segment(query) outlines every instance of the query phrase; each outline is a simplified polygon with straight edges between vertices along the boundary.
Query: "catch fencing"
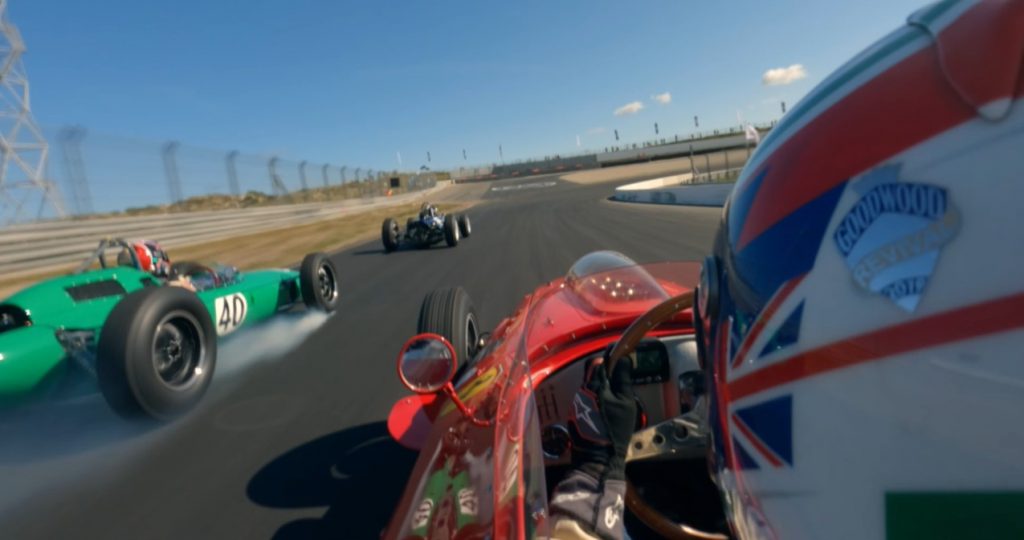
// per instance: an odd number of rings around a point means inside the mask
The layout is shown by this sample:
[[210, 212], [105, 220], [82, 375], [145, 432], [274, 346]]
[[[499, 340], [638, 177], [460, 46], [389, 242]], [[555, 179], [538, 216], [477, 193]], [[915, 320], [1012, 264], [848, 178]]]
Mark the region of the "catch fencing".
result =
[[[262, 155], [232, 150], [216, 150], [177, 141], [148, 141], [93, 132], [81, 127], [46, 128], [43, 132], [50, 144], [47, 173], [67, 214], [73, 216], [152, 213], [254, 206], [276, 202], [321, 202], [396, 194], [425, 187], [424, 177], [437, 178], [433, 173], [422, 175], [407, 172], [375, 170], [364, 166], [318, 162], [272, 154]], [[24, 205], [18, 216], [6, 207], [0, 207], [0, 225], [60, 217], [39, 196], [38, 213], [34, 204]]]

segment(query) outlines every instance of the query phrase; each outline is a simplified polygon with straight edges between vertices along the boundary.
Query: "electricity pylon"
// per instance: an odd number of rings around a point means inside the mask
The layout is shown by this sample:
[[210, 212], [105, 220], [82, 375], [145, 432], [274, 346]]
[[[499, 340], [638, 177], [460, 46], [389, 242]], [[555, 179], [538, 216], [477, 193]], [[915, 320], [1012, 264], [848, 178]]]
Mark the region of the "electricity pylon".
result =
[[21, 58], [26, 49], [18, 30], [7, 18], [7, 0], [0, 0], [0, 202], [3, 206], [3, 219], [8, 223], [22, 220], [24, 207], [38, 198], [39, 203], [36, 218], [42, 217], [45, 206], [49, 205], [57, 217], [64, 217], [66, 213], [57, 187], [46, 177], [49, 146], [31, 113], [29, 83]]

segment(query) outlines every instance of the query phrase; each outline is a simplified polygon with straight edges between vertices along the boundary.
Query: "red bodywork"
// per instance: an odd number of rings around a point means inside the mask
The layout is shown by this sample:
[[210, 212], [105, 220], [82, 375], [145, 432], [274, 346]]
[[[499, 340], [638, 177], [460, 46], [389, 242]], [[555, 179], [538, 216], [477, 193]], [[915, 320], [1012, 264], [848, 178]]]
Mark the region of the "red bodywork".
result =
[[[581, 276], [578, 272], [541, 286], [519, 304], [514, 313], [498, 325], [476, 364], [456, 382], [457, 393], [476, 417], [471, 419], [460, 413], [449, 398], [440, 394], [407, 396], [395, 404], [387, 422], [394, 440], [421, 453], [383, 538], [529, 538], [546, 527], [547, 503], [545, 473], [534, 389], [553, 373], [586, 355], [602, 350], [622, 333], [636, 318], [661, 301], [691, 289], [700, 274], [698, 263], [658, 263], [641, 266], [622, 267]], [[649, 334], [655, 337], [693, 333], [692, 314], [688, 309]]]

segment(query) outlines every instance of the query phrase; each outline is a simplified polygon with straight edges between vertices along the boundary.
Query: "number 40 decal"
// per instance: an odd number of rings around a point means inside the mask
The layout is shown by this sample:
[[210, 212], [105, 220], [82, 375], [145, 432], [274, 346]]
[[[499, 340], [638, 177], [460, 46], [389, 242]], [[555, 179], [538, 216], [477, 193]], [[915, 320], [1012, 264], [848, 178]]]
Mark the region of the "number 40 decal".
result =
[[217, 298], [215, 302], [215, 322], [218, 335], [225, 335], [237, 329], [245, 320], [247, 314], [248, 306], [247, 301], [244, 295], [240, 293], [230, 295]]

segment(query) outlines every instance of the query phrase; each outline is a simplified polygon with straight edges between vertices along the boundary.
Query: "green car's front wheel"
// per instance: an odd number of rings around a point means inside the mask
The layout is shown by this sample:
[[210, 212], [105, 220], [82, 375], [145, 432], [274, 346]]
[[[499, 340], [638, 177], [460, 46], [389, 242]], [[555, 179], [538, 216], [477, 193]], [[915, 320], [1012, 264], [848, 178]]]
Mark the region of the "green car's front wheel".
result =
[[299, 272], [300, 291], [305, 305], [310, 309], [315, 309], [329, 313], [335, 310], [339, 301], [338, 276], [336, 266], [326, 254], [317, 252], [306, 255], [301, 264]]
[[97, 374], [100, 390], [109, 405], [119, 414], [126, 417], [147, 417], [164, 420], [180, 415], [195, 406], [205, 393], [212, 379], [216, 360], [216, 335], [208, 310], [194, 293], [184, 288], [167, 286], [142, 289], [128, 295], [117, 304], [102, 328], [97, 350]]

